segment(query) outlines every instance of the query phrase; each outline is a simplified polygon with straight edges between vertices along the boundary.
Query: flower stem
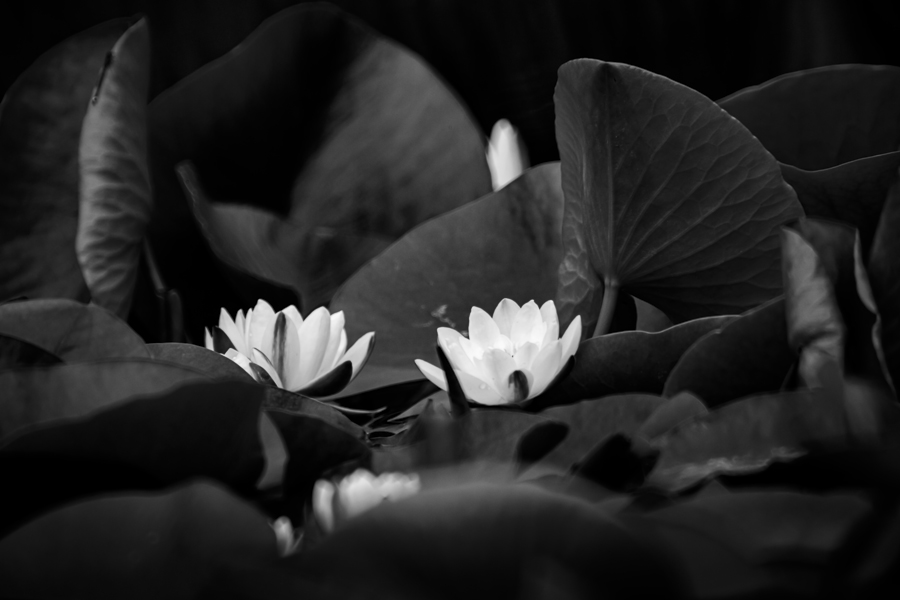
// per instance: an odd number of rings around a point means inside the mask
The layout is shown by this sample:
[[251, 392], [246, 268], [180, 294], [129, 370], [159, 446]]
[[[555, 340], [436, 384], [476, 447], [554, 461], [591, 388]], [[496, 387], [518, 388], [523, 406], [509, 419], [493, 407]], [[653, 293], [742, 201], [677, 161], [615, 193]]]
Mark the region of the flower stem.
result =
[[619, 288], [618, 282], [613, 280], [606, 280], [605, 283], [599, 318], [596, 325], [593, 335], [595, 337], [606, 334], [610, 327], [614, 315]]

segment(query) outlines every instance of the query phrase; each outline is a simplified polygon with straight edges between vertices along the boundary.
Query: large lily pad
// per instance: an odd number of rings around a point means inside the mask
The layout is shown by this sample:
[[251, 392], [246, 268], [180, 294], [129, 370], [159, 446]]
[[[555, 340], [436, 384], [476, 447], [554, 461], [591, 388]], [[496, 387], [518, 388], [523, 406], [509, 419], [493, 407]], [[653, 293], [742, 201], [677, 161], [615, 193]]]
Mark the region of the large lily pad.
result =
[[7, 303], [0, 306], [0, 333], [16, 337], [57, 355], [68, 363], [113, 358], [149, 358], [150, 354], [142, 339], [122, 321], [105, 309], [94, 305], [85, 305], [74, 301], [61, 299], [43, 299]]
[[128, 19], [117, 19], [102, 24], [69, 38], [42, 55], [9, 89], [0, 107], [0, 300], [22, 295], [33, 298], [58, 297], [87, 300], [89, 296], [75, 253], [75, 239], [78, 220], [79, 192], [78, 149], [83, 120], [105, 55], [128, 26]]
[[146, 106], [150, 75], [150, 37], [146, 20], [142, 19], [126, 31], [110, 51], [83, 123], [79, 151], [80, 197], [76, 243], [76, 253], [94, 302], [110, 310], [123, 319], [128, 317], [145, 230], [152, 207], [147, 155]]
[[[161, 217], [151, 224], [151, 236], [163, 270], [172, 286], [184, 290], [190, 321], [212, 321], [223, 297], [212, 270], [198, 277], [197, 261], [209, 256], [174, 173], [175, 164], [191, 159], [211, 199], [249, 204], [287, 216], [307, 232], [321, 227], [324, 233], [383, 236], [394, 240], [418, 223], [485, 194], [491, 189], [482, 136], [458, 101], [420, 59], [327, 4], [289, 7], [262, 24], [245, 42], [225, 56], [191, 75], [153, 101], [150, 111], [154, 193]], [[249, 229], [265, 225], [258, 219], [243, 223]], [[195, 257], [189, 266], [182, 263], [184, 255]]]
[[849, 64], [823, 67], [783, 75], [760, 85], [745, 89], [719, 101], [720, 105], [748, 128], [779, 161], [806, 170], [824, 169], [864, 157], [900, 150], [900, 113], [896, 110], [900, 100], [900, 67]]
[[417, 227], [355, 274], [337, 293], [332, 303], [332, 311], [344, 310], [350, 340], [368, 331], [378, 331], [378, 342], [366, 366], [344, 392], [348, 394], [387, 384], [380, 372], [389, 369], [394, 383], [422, 378], [413, 361], [418, 358], [432, 360], [437, 337], [436, 328], [444, 326], [460, 330], [467, 330], [470, 308], [477, 306], [490, 312], [505, 297], [522, 304], [533, 299], [539, 304], [554, 297], [560, 254], [560, 230], [562, 203], [558, 163], [552, 163], [532, 168], [505, 188]]
[[13, 368], [46, 366], [63, 363], [62, 359], [54, 354], [38, 346], [13, 336], [0, 334], [0, 371]]
[[668, 79], [628, 65], [581, 59], [562, 66], [555, 98], [566, 207], [563, 229], [565, 257], [561, 270], [558, 297], [563, 323], [581, 314], [586, 330], [605, 334], [619, 288], [658, 307], [676, 322], [703, 316], [739, 313], [781, 293], [777, 227], [802, 215], [802, 209], [792, 189], [783, 182], [777, 162], [747, 130], [706, 97]]
[[221, 354], [196, 345], [177, 343], [147, 344], [148, 349], [153, 358], [166, 362], [180, 364], [203, 372], [213, 379], [230, 379], [247, 382], [251, 382], [255, 380], [235, 362]]

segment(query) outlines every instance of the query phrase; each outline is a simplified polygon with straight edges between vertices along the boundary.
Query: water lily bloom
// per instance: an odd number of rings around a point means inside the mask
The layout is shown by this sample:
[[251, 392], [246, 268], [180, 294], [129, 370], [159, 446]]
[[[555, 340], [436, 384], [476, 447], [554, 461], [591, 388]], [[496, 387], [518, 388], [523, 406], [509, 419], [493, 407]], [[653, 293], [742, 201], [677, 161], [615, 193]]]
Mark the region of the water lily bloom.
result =
[[277, 312], [264, 300], [259, 300], [253, 309], [248, 309], [246, 316], [239, 310], [234, 320], [225, 309], [221, 309], [218, 327], [205, 331], [205, 346], [230, 358], [258, 381], [273, 384], [280, 388], [313, 396], [322, 396], [336, 393], [356, 377], [371, 353], [374, 343], [374, 332], [365, 333], [348, 351], [343, 311], [332, 314], [324, 307], [317, 308], [304, 319], [294, 305]]
[[290, 518], [283, 516], [272, 522], [269, 523], [275, 535], [279, 556], [284, 557], [294, 553], [298, 550], [301, 540], [297, 535]]
[[378, 476], [364, 469], [359, 469], [344, 478], [336, 485], [330, 481], [323, 479], [316, 482], [313, 492], [313, 511], [320, 526], [326, 531], [332, 531], [336, 525], [375, 507], [386, 500], [395, 501], [417, 494], [421, 487], [420, 480], [417, 474], [408, 475], [400, 473], [385, 473]]
[[517, 131], [507, 119], [500, 119], [493, 127], [486, 154], [494, 191], [503, 187], [521, 175], [527, 166], [527, 160], [524, 155], [523, 149], [520, 144]]
[[[498, 304], [492, 316], [476, 306], [471, 309], [469, 321], [468, 338], [450, 328], [438, 328], [438, 342], [451, 364], [465, 394], [470, 401], [486, 405], [499, 405], [520, 402], [536, 397], [546, 390], [577, 350], [581, 336], [581, 316], [576, 317], [560, 339], [557, 313], [553, 301], [547, 301], [539, 308], [533, 300], [521, 306], [508, 298]], [[443, 390], [448, 391], [446, 376], [443, 370], [418, 358], [416, 364], [425, 377]]]

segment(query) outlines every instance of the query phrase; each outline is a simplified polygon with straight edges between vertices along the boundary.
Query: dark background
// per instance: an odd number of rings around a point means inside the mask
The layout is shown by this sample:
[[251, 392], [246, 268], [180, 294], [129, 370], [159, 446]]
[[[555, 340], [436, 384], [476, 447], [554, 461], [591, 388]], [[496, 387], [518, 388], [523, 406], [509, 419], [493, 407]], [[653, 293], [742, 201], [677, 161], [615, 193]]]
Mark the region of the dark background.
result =
[[[715, 99], [786, 72], [825, 65], [851, 62], [900, 65], [900, 3], [891, 1], [779, 0], [340, 0], [334, 3], [421, 55], [458, 92], [485, 131], [500, 117], [510, 118], [522, 131], [534, 164], [558, 158], [552, 125], [552, 94], [558, 66], [571, 58], [588, 57], [628, 63], [668, 76]], [[149, 17], [153, 44], [153, 96], [196, 69], [230, 50], [267, 17], [296, 2], [289, 0], [72, 0], [65, 2], [34, 0], [16, 3], [3, 2], [0, 11], [0, 88], [3, 92], [36, 57], [66, 37], [110, 18], [144, 13]]]

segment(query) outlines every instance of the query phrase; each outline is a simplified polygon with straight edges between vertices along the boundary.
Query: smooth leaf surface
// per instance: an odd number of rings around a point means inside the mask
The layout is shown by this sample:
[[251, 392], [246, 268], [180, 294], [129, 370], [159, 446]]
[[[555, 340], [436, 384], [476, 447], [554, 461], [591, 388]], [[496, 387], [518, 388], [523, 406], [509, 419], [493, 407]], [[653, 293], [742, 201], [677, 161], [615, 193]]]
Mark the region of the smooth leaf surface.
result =
[[167, 362], [186, 366], [200, 371], [214, 379], [229, 379], [246, 382], [254, 381], [247, 372], [230, 359], [218, 353], [196, 345], [176, 343], [147, 344], [147, 346], [152, 358]]
[[147, 147], [147, 122], [146, 109], [150, 75], [150, 36], [146, 19], [142, 19], [129, 28], [110, 50], [83, 122], [78, 150], [80, 191], [77, 234], [75, 240], [76, 254], [93, 301], [123, 318], [127, 318], [135, 285], [143, 238], [152, 208]]
[[191, 159], [210, 197], [276, 211], [308, 230], [321, 227], [336, 234], [373, 235], [395, 240], [417, 224], [491, 191], [482, 135], [460, 103], [419, 58], [327, 4], [289, 7], [262, 24], [244, 43], [157, 97], [149, 109], [155, 199], [164, 218], [151, 223], [151, 236], [163, 270], [173, 286], [184, 291], [190, 320], [212, 321], [218, 308], [202, 304], [216, 298], [216, 283], [211, 276], [198, 276], [196, 267], [179, 264], [183, 255], [209, 256], [175, 176], [174, 165]]
[[344, 310], [350, 340], [368, 331], [378, 331], [378, 342], [366, 366], [345, 391], [346, 395], [387, 384], [383, 371], [390, 371], [391, 384], [420, 379], [421, 375], [414, 363], [415, 359], [433, 360], [438, 327], [450, 327], [460, 331], [467, 330], [470, 310], [477, 306], [491, 313], [503, 298], [513, 299], [521, 305], [532, 299], [539, 304], [554, 297], [556, 285], [556, 273], [560, 258], [560, 226], [562, 215], [562, 193], [559, 184], [559, 164], [551, 163], [532, 168], [505, 188], [417, 227], [355, 274], [336, 294], [331, 306], [331, 311]]
[[153, 494], [121, 494], [78, 502], [41, 517], [0, 540], [0, 580], [4, 581], [4, 594], [22, 597], [77, 597], [192, 598], [216, 576], [216, 571], [226, 566], [268, 562], [277, 558], [276, 544], [265, 515], [216, 484], [202, 481], [166, 492]]
[[74, 249], [78, 217], [79, 193], [78, 151], [83, 119], [91, 98], [91, 93], [106, 54], [129, 24], [127, 19], [116, 19], [84, 31], [62, 42], [39, 57], [7, 92], [0, 107], [0, 300], [22, 295], [32, 298], [51, 297], [87, 300], [89, 296]]
[[[675, 322], [709, 315], [740, 313], [781, 293], [777, 227], [803, 214], [793, 190], [783, 182], [777, 162], [745, 128], [703, 95], [663, 77], [628, 65], [583, 59], [563, 64], [555, 96], [558, 140], [562, 164], [562, 183], [566, 199], [563, 235], [565, 254], [557, 299], [564, 324], [580, 313], [587, 331], [592, 331], [602, 311], [601, 300], [612, 303], [620, 288], [662, 310]], [[599, 334], [607, 331], [601, 320]]]
[[613, 394], [640, 392], [651, 394], [661, 394], [670, 373], [684, 353], [699, 339], [705, 335], [727, 325], [737, 317], [718, 316], [691, 320], [654, 333], [639, 331], [626, 331], [591, 338], [583, 341], [579, 347], [574, 368], [567, 378], [538, 401], [537, 405], [543, 407]]
[[817, 171], [807, 171], [788, 165], [781, 166], [783, 176], [786, 182], [794, 188], [807, 216], [841, 221], [858, 229], [867, 256], [874, 237], [879, 217], [889, 189], [896, 177], [900, 161], [900, 152], [892, 152], [885, 154], [859, 159], [830, 168]]
[[873, 295], [881, 321], [881, 343], [887, 368], [891, 378], [895, 385], [900, 381], [900, 238], [897, 234], [900, 229], [900, 180], [895, 180], [889, 192], [882, 211], [868, 261], [868, 275]]
[[848, 64], [830, 66], [788, 73], [757, 86], [747, 88], [719, 101], [719, 105], [746, 126], [779, 161], [806, 170], [825, 169], [865, 157], [900, 150], [900, 119], [896, 107], [900, 101], [900, 67]]
[[103, 308], [62, 299], [41, 299], [0, 304], [0, 333], [17, 337], [57, 355], [67, 362], [79, 362], [113, 358], [149, 358], [150, 354], [142, 339], [125, 323]]
[[671, 398], [666, 402], [657, 407], [643, 423], [636, 433], [636, 437], [650, 440], [666, 433], [681, 423], [697, 416], [708, 414], [708, 409], [704, 402], [689, 392], [682, 392]]
[[0, 371], [8, 369], [46, 366], [63, 363], [62, 359], [38, 346], [12, 336], [0, 334]]
[[110, 359], [106, 361], [9, 370], [0, 372], [0, 389], [4, 390], [4, 400], [0, 405], [0, 439], [4, 439], [18, 430], [50, 421], [84, 416], [90, 412], [138, 395], [155, 394], [184, 383], [206, 379], [204, 372], [186, 367], [147, 359], [132, 358], [128, 359]]
[[647, 481], [651, 485], [675, 491], [689, 487], [718, 474], [745, 474], [762, 470], [774, 461], [794, 459], [806, 453], [805, 444], [815, 441], [825, 442], [843, 439], [846, 433], [843, 405], [825, 402], [814, 394], [804, 391], [752, 397], [727, 404], [709, 413], [686, 422], [654, 441], [653, 445], [661, 451], [660, 459]]
[[669, 374], [662, 394], [670, 398], [681, 392], [687, 391], [699, 396], [708, 406], [717, 406], [729, 401], [754, 394], [779, 391], [797, 358], [789, 343], [785, 318], [785, 301], [779, 297], [751, 310], [728, 323], [720, 330], [707, 334], [687, 350]]

